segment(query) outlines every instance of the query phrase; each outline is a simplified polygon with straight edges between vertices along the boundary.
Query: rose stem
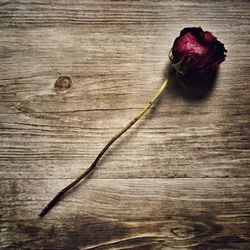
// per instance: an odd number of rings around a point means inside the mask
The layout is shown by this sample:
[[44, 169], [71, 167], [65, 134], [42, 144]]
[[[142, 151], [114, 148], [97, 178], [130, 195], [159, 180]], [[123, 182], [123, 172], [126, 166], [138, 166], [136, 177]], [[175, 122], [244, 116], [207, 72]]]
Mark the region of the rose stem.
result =
[[143, 116], [158, 99], [163, 92], [167, 85], [168, 81], [169, 80], [164, 80], [160, 88], [150, 101], [138, 115], [132, 120], [128, 123], [126, 127], [125, 127], [110, 140], [98, 155], [90, 167], [71, 183], [59, 192], [48, 204], [42, 211], [39, 216], [43, 217], [47, 214], [49, 210], [53, 208], [56, 204], [62, 197], [62, 196], [72, 188], [85, 177], [95, 168], [98, 162], [103, 155], [112, 144], [123, 134], [134, 124]]

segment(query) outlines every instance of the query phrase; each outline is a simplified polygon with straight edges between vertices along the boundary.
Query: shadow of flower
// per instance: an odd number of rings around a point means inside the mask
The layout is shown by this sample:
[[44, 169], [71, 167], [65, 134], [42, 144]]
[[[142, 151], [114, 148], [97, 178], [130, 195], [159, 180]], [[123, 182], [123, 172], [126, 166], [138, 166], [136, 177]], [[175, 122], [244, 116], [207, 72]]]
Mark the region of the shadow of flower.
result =
[[176, 70], [169, 64], [166, 71], [166, 76], [169, 80], [169, 84], [174, 91], [175, 93], [176, 91], [178, 95], [182, 95], [181, 96], [189, 101], [200, 101], [207, 98], [210, 94], [211, 94], [216, 82], [216, 80], [218, 76], [218, 70], [215, 70], [206, 74], [196, 74], [188, 73], [190, 74], [184, 76], [180, 74], [177, 74]]

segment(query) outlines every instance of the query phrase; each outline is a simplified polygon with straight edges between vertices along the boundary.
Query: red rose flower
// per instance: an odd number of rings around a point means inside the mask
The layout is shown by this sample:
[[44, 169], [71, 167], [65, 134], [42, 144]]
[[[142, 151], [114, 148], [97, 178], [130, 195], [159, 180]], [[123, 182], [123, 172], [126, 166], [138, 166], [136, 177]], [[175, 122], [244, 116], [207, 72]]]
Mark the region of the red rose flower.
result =
[[194, 27], [190, 28], [185, 28], [180, 32], [180, 36], [175, 39], [171, 52], [173, 53], [170, 58], [173, 66], [176, 70], [178, 74], [182, 76], [189, 75], [186, 77], [190, 77], [190, 74], [206, 74], [217, 69], [219, 64], [224, 61], [226, 56], [225, 53], [227, 52], [222, 43], [211, 33], [207, 31], [205, 32], [199, 27]]

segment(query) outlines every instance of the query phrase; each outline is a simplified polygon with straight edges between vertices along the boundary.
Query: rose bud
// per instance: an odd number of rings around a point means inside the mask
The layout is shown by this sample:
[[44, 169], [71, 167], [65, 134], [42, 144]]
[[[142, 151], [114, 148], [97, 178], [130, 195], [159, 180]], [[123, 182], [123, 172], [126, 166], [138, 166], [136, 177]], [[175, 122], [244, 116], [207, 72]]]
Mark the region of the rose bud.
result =
[[220, 63], [224, 61], [226, 56], [225, 53], [227, 52], [222, 43], [210, 32], [206, 31], [204, 32], [201, 27], [193, 27], [191, 28], [185, 28], [180, 32], [180, 36], [175, 39], [171, 52], [170, 60], [171, 60], [173, 68], [176, 70], [176, 74], [177, 78], [182, 80], [182, 82], [187, 83], [191, 81], [194, 77], [197, 78], [197, 74], [199, 77], [210, 75], [214, 73], [217, 69]]

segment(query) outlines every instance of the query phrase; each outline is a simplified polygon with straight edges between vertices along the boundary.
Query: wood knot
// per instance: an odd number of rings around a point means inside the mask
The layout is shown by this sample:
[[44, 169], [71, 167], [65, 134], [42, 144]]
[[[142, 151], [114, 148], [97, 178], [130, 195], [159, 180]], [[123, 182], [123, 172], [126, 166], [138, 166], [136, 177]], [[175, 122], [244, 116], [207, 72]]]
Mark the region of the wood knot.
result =
[[72, 81], [70, 77], [68, 76], [61, 76], [56, 80], [55, 85], [55, 87], [54, 85], [56, 91], [65, 91], [71, 87], [72, 83]]
[[212, 231], [213, 231], [212, 225], [209, 225], [205, 223], [200, 222], [196, 222], [194, 223], [190, 223], [190, 225], [183, 225], [172, 229], [171, 231], [173, 235], [180, 239], [189, 239], [202, 236], [207, 235]]
[[170, 231], [178, 238], [186, 239], [195, 237], [195, 232], [193, 228], [191, 227], [185, 226], [181, 226], [183, 227], [174, 228]]

